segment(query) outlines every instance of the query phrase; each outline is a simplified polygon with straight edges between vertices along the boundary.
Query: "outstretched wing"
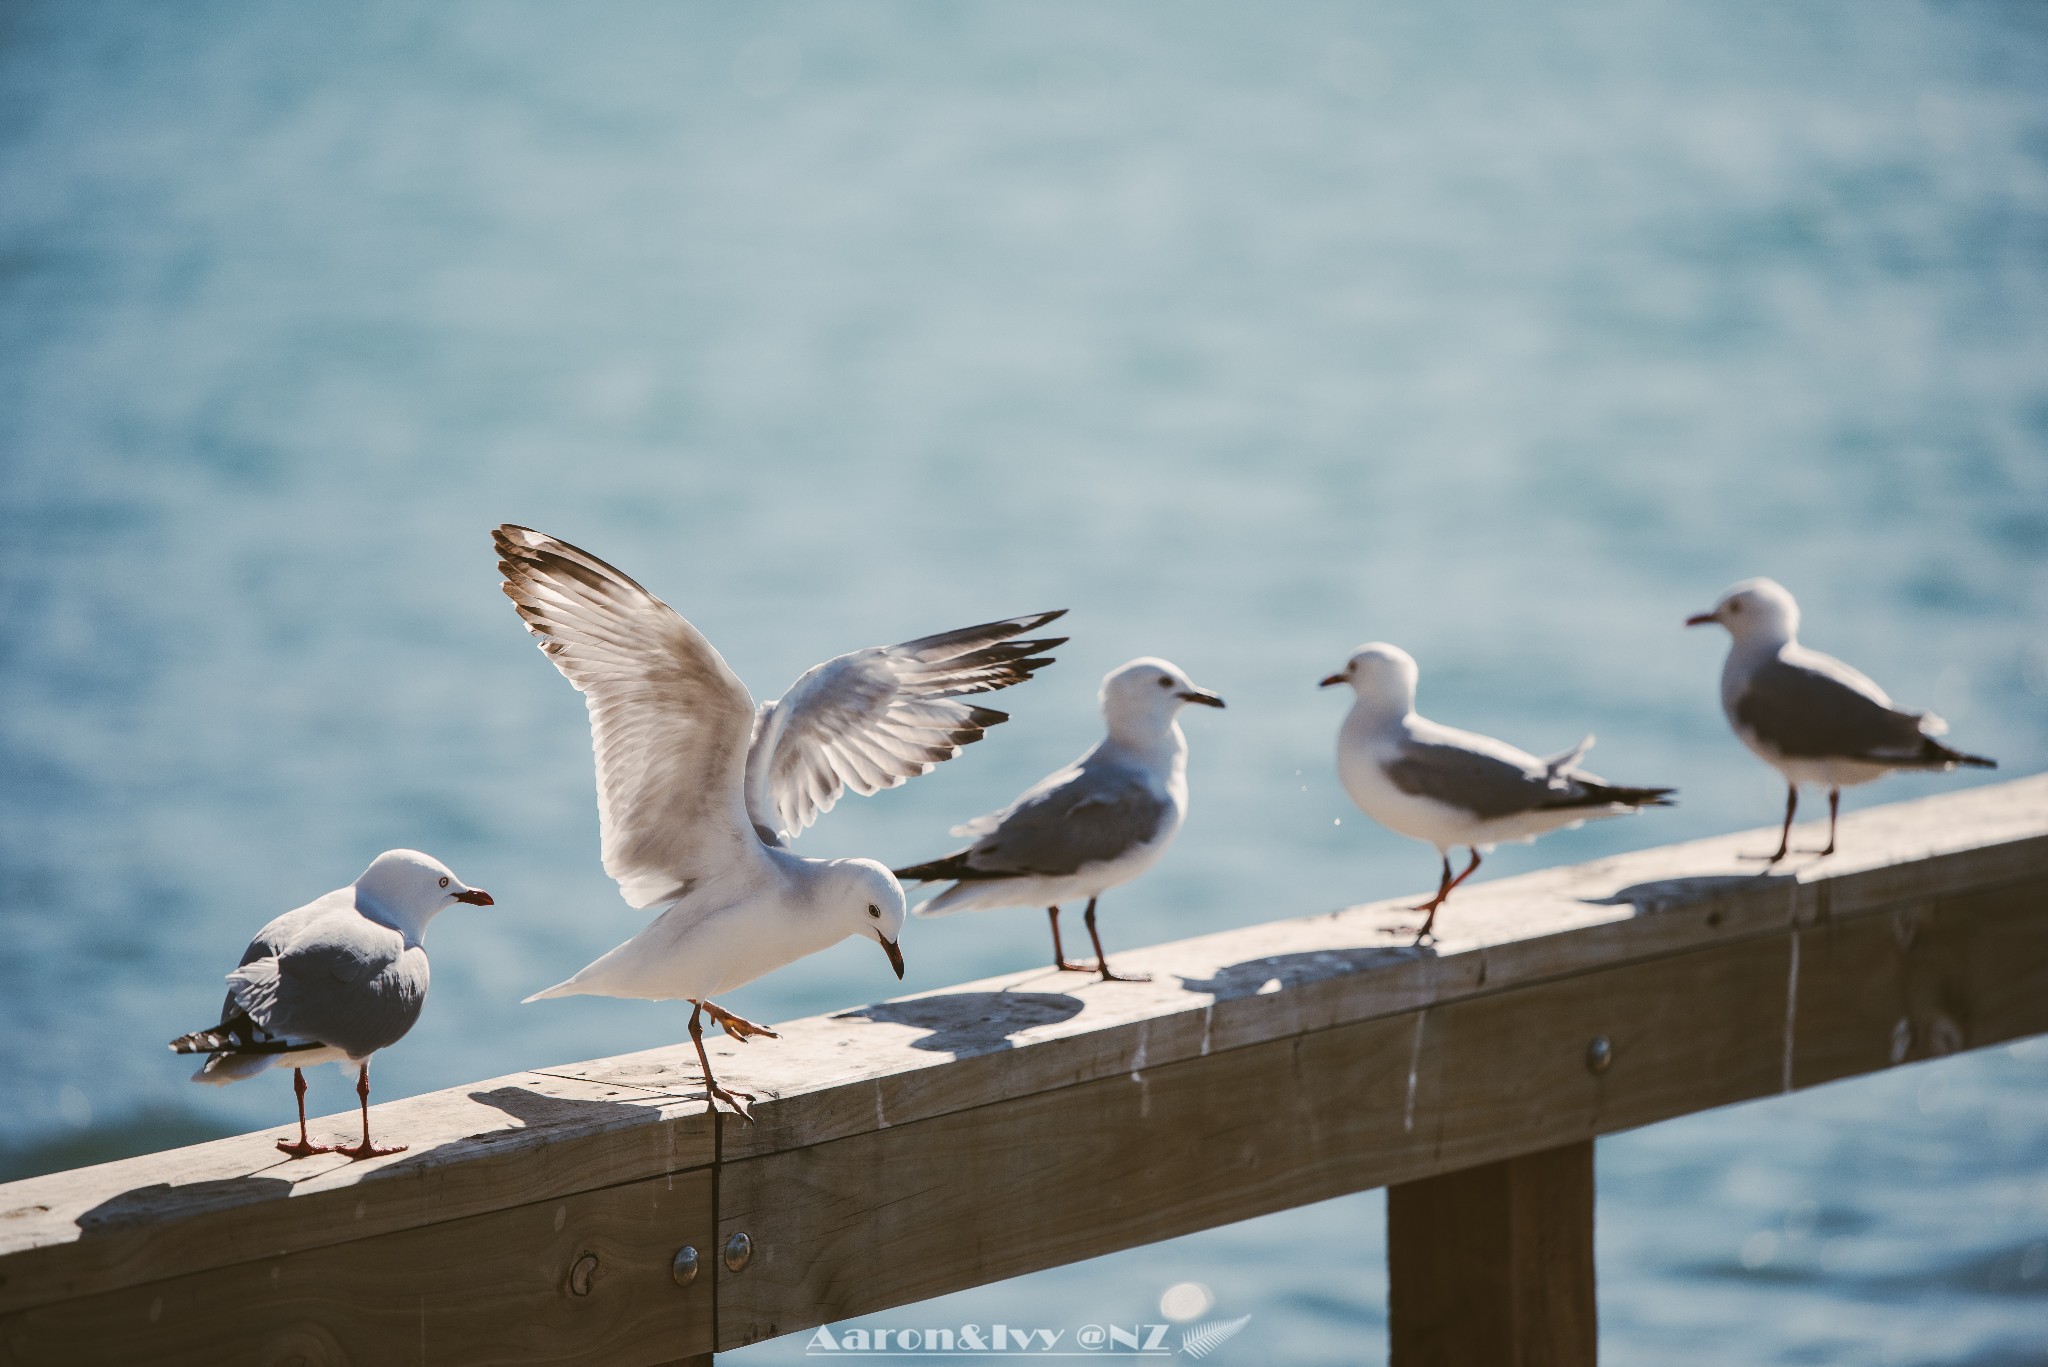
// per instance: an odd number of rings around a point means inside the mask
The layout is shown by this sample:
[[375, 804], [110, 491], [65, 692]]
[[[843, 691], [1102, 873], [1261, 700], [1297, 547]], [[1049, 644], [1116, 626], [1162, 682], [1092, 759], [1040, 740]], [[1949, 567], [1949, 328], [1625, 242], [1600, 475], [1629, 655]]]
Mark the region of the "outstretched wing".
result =
[[961, 701], [964, 696], [998, 690], [1021, 682], [1053, 660], [1040, 653], [1063, 643], [1066, 638], [1014, 639], [1064, 615], [1062, 610], [987, 623], [889, 646], [867, 648], [842, 655], [805, 673], [783, 698], [760, 708], [748, 760], [747, 804], [750, 818], [764, 838], [780, 843], [800, 833], [834, 805], [846, 787], [867, 796], [929, 771], [1008, 718], [1006, 713]]
[[693, 626], [627, 576], [591, 554], [538, 531], [507, 524], [493, 532], [507, 595], [556, 667], [585, 696], [593, 734], [604, 869], [617, 881], [628, 904], [643, 908], [675, 901], [701, 881], [725, 871], [759, 845], [746, 814], [743, 792], [753, 705], [747, 691], [720, 656]]

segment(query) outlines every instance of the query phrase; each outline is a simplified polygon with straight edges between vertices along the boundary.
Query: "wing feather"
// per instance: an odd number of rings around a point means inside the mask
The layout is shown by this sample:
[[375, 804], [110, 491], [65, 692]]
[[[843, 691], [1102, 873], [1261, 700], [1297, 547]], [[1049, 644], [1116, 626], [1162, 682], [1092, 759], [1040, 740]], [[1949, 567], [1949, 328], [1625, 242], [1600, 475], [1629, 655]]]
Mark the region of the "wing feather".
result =
[[831, 809], [847, 787], [868, 796], [930, 771], [1008, 717], [1006, 713], [960, 700], [1020, 683], [1053, 660], [1041, 653], [1063, 643], [1065, 638], [1015, 639], [1062, 616], [1063, 610], [991, 622], [885, 647], [872, 647], [841, 655], [805, 673], [782, 699], [763, 708], [755, 725], [747, 769], [747, 806], [752, 823], [787, 841]]
[[506, 592], [543, 651], [585, 698], [594, 740], [603, 865], [631, 905], [644, 908], [676, 900], [701, 881], [719, 875], [760, 844], [743, 802], [747, 748], [753, 717], [752, 699], [719, 654], [691, 624], [629, 577], [586, 551], [532, 529], [506, 524], [493, 532]]
[[1094, 864], [1114, 860], [1156, 839], [1173, 815], [1172, 803], [1155, 792], [1142, 774], [1125, 768], [1084, 762], [1051, 776], [1001, 812], [954, 830], [980, 836], [960, 857], [962, 872], [951, 876], [974, 879], [1028, 876], [1064, 876]]
[[360, 1058], [396, 1042], [408, 1032], [419, 1016], [429, 982], [427, 958], [417, 947], [408, 949], [399, 932], [359, 915], [350, 901], [331, 894], [267, 925], [245, 953], [243, 963], [227, 976], [230, 1000], [269, 1041], [316, 1042]]
[[1797, 758], [1849, 758], [1893, 763], [1910, 762], [1923, 755], [1926, 733], [1922, 715], [1899, 711], [1877, 685], [1860, 672], [1826, 655], [1801, 649], [1788, 651], [1758, 668], [1733, 706], [1734, 717], [1780, 754]]

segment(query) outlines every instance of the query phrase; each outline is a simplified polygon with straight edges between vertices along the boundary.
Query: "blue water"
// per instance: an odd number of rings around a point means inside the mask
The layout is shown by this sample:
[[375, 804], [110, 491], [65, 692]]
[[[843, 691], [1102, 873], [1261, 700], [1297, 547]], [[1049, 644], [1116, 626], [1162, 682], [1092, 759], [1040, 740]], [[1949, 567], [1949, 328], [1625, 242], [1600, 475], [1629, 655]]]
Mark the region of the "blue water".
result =
[[[1771, 573], [1801, 595], [1811, 643], [1851, 658], [2015, 775], [2048, 768], [2048, 16], [2024, 3], [1111, 5], [7, 5], [0, 18], [0, 1071], [0, 1174], [20, 1175], [275, 1123], [290, 1105], [283, 1081], [195, 1089], [162, 1041], [212, 1018], [225, 969], [262, 919], [349, 879], [381, 847], [421, 845], [500, 898], [434, 927], [435, 991], [418, 1030], [377, 1065], [388, 1096], [677, 1039], [677, 1011], [605, 1000], [516, 1005], [638, 927], [599, 870], [583, 709], [497, 595], [486, 528], [525, 520], [597, 549], [692, 616], [760, 694], [833, 652], [1029, 609], [1072, 607], [1061, 665], [1008, 699], [1018, 719], [927, 780], [834, 811], [805, 850], [911, 859], [1091, 741], [1098, 676], [1135, 653], [1167, 654], [1232, 704], [1191, 718], [1193, 815], [1165, 864], [1103, 905], [1113, 949], [1424, 888], [1434, 856], [1359, 819], [1330, 772], [1341, 700], [1312, 687], [1361, 639], [1393, 639], [1418, 655], [1427, 711], [1546, 751], [1598, 730], [1603, 773], [1682, 786], [1684, 806], [1501, 852], [1498, 874], [1771, 821], [1782, 790], [1725, 732], [1714, 698], [1722, 640], [1677, 625], [1738, 576]], [[2048, 1046], [2023, 1045], [1653, 1128], [1600, 1145], [1602, 1305], [1610, 1363], [2048, 1363]], [[1255, 1319], [1214, 1361], [1377, 1362], [1384, 1350], [1382, 1203], [1368, 1194], [1016, 1281], [871, 1322], [1068, 1325], [1153, 1318], [1170, 1283], [1213, 1287], [1213, 1315]], [[907, 945], [913, 991], [1038, 961], [1043, 918], [1020, 911], [916, 925]], [[733, 1008], [772, 1021], [890, 992], [879, 957], [847, 944], [736, 994]], [[1977, 782], [1962, 774], [1859, 789], [1850, 807]], [[736, 1362], [798, 1361], [796, 1339], [733, 1355]], [[315, 1104], [352, 1099], [322, 1069]]]

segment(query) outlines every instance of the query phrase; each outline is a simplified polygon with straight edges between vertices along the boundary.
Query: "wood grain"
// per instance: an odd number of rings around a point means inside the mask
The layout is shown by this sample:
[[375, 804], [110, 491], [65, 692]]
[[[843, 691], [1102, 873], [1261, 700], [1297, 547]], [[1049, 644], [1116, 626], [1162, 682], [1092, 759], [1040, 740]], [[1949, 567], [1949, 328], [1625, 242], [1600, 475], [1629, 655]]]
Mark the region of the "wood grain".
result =
[[117, 1291], [62, 1301], [0, 1317], [0, 1356], [23, 1367], [142, 1363], [207, 1367], [232, 1361], [275, 1367], [464, 1367], [468, 1364], [601, 1362], [613, 1367], [640, 1367], [709, 1351], [712, 1332], [712, 1277], [705, 1271], [687, 1288], [677, 1285], [670, 1268], [678, 1248], [690, 1243], [711, 1263], [713, 1175], [700, 1170], [443, 1222], [392, 1234], [248, 1261]]
[[1389, 1334], [1391, 1367], [1461, 1367], [1482, 1362], [1511, 1367], [1593, 1367], [1598, 1357], [1594, 1221], [1594, 1144], [1585, 1141], [1393, 1186], [1388, 1191]]

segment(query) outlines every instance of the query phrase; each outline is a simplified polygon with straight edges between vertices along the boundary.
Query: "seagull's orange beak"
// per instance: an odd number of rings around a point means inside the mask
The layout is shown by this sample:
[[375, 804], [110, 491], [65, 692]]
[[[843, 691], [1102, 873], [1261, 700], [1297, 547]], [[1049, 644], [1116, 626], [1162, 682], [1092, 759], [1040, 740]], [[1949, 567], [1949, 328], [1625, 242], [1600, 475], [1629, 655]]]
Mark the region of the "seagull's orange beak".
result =
[[494, 900], [489, 893], [481, 889], [472, 888], [456, 894], [454, 900], [468, 904], [482, 906], [494, 905]]
[[880, 941], [898, 980], [903, 979], [905, 971], [904, 960], [899, 946], [897, 942], [884, 939]]
[[1322, 679], [1318, 686], [1324, 688], [1341, 684], [1348, 682], [1343, 674], [1332, 674]]
[[1694, 627], [1714, 624], [1719, 620], [1713, 612], [1692, 615], [1685, 619], [1684, 626], [1689, 627]]

